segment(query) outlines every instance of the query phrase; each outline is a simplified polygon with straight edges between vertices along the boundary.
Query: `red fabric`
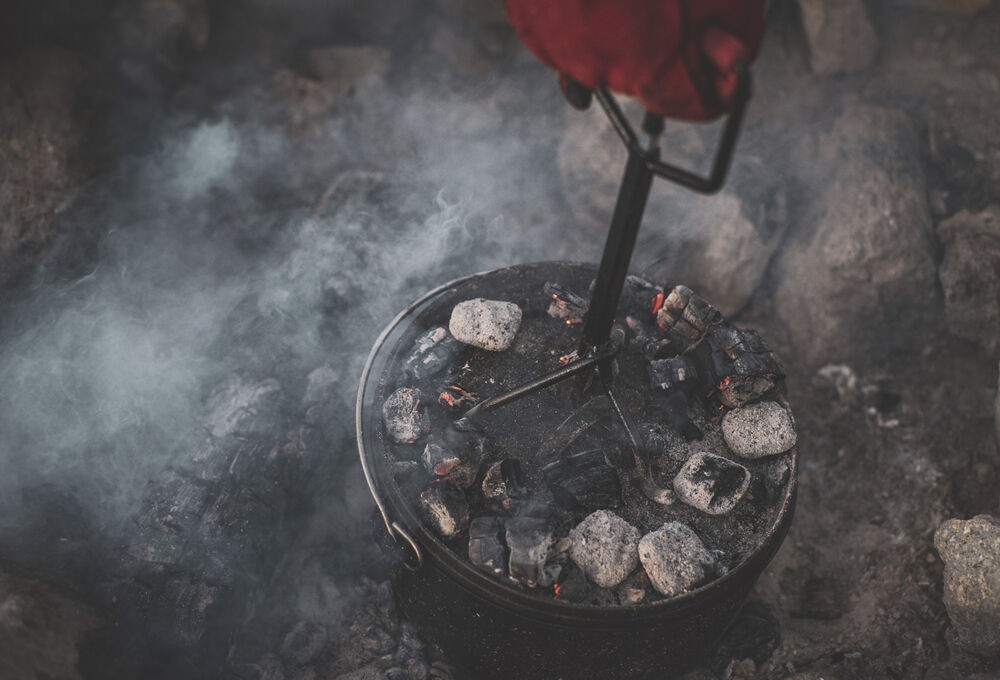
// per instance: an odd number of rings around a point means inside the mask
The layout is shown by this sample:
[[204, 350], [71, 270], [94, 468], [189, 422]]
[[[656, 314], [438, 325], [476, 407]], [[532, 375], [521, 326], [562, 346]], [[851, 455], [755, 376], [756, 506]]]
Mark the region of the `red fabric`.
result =
[[752, 61], [758, 53], [764, 29], [765, 0], [504, 0], [505, 9], [519, 37], [542, 62], [592, 89], [603, 87], [638, 98], [652, 113], [684, 120], [699, 121], [712, 119], [724, 114], [735, 90], [736, 76], [732, 68], [737, 60]]

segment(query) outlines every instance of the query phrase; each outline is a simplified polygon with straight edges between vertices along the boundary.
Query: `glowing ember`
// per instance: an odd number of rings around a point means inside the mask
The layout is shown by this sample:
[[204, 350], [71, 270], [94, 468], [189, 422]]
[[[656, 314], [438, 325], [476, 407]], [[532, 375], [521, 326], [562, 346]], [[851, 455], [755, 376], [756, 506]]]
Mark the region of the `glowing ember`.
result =
[[651, 305], [651, 314], [656, 315], [662, 306], [665, 298], [664, 293], [661, 292], [652, 298]]

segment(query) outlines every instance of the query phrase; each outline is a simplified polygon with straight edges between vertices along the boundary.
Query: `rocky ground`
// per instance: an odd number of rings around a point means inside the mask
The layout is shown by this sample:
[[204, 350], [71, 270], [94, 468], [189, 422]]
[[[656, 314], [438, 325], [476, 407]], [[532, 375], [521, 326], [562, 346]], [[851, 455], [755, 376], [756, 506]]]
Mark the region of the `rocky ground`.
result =
[[[397, 3], [146, 0], [136, 3], [105, 1], [70, 10], [49, 2], [13, 2], [0, 13], [0, 241], [0, 408], [0, 677], [148, 677], [410, 679], [463, 677], [400, 617], [387, 584], [393, 565], [370, 538], [371, 503], [354, 456], [352, 404], [363, 359], [382, 325], [419, 292], [459, 274], [528, 260], [598, 258], [624, 153], [598, 111], [575, 113], [561, 101], [552, 75], [525, 54], [495, 3], [473, 0]], [[1000, 529], [998, 358], [1000, 343], [1000, 67], [1000, 5], [989, 0], [785, 0], [772, 3], [768, 38], [755, 70], [755, 93], [727, 187], [713, 198], [655, 184], [634, 265], [659, 280], [686, 283], [739, 322], [758, 329], [786, 362], [802, 452], [798, 511], [789, 536], [714, 658], [686, 679], [1000, 678]], [[668, 159], [704, 166], [717, 129], [670, 125], [664, 141]]]

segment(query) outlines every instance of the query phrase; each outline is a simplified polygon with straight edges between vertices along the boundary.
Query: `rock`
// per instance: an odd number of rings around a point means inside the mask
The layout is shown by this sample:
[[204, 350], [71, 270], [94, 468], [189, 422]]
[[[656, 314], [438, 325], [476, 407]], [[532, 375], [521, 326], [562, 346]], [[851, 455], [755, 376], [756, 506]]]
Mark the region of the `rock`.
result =
[[288, 660], [301, 665], [307, 664], [316, 658], [322, 651], [327, 641], [327, 629], [323, 625], [307, 621], [299, 621], [285, 637], [281, 647], [281, 656]]
[[478, 298], [461, 302], [453, 308], [449, 324], [449, 329], [453, 337], [461, 342], [490, 351], [503, 351], [511, 345], [520, 326], [522, 315], [521, 309], [515, 304], [508, 302], [488, 300]]
[[32, 577], [9, 570], [6, 565], [0, 563], [0, 650], [0, 678], [59, 678], [69, 680], [81, 677], [78, 668], [79, 652], [88, 632], [101, 623], [92, 607], [68, 592]]
[[674, 491], [682, 501], [708, 514], [721, 515], [730, 512], [743, 496], [749, 486], [751, 475], [745, 467], [720, 456], [706, 453], [695, 453], [684, 465], [673, 481]]
[[727, 412], [722, 418], [722, 430], [726, 444], [733, 452], [742, 457], [753, 459], [785, 452], [795, 445], [797, 436], [791, 414], [788, 409], [776, 402], [767, 401], [749, 405]]
[[985, 515], [980, 515], [965, 521], [955, 519], [944, 522], [935, 533], [934, 543], [945, 564], [944, 573], [944, 602], [952, 625], [948, 634], [950, 645], [964, 651], [987, 657], [1000, 656], [1000, 519]]
[[873, 63], [878, 49], [877, 35], [869, 19], [864, 0], [797, 0], [808, 45], [810, 65], [813, 71], [820, 75], [835, 75], [863, 70]]
[[390, 437], [398, 443], [412, 443], [429, 432], [430, 428], [430, 421], [426, 409], [421, 402], [422, 398], [421, 392], [414, 388], [405, 387], [397, 390], [387, 399], [382, 408], [383, 422]]
[[643, 536], [638, 545], [639, 558], [654, 588], [667, 597], [678, 595], [702, 583], [714, 571], [715, 559], [692, 529], [679, 522], [671, 522], [663, 525], [660, 529]]
[[975, 341], [992, 354], [1000, 350], [1000, 204], [993, 204], [981, 212], [973, 213], [962, 211], [938, 224], [937, 231], [944, 249], [944, 255], [939, 268], [939, 277], [944, 291], [945, 313], [949, 330], [954, 335]]
[[95, 167], [83, 152], [92, 115], [81, 95], [88, 84], [88, 62], [81, 56], [65, 50], [52, 49], [44, 51], [30, 50], [13, 59], [0, 60], [0, 144], [0, 167], [17, 170], [0, 173], [0, 271], [0, 287], [27, 271], [49, 245], [53, 232], [53, 220], [58, 207], [66, 201], [70, 190], [82, 184]]
[[810, 198], [801, 223], [793, 225], [775, 264], [775, 306], [788, 332], [799, 364], [837, 363], [863, 356], [875, 363], [896, 352], [922, 347], [928, 328], [933, 328], [940, 315], [934, 259], [934, 250], [925, 181], [915, 149], [921, 145], [907, 118], [901, 112], [877, 107], [850, 105], [802, 162], [817, 172], [808, 183], [821, 188]]
[[469, 516], [469, 507], [463, 492], [447, 482], [440, 481], [433, 483], [421, 493], [420, 498], [422, 512], [426, 520], [437, 533], [445, 538], [452, 538], [462, 531], [468, 526]]
[[589, 515], [570, 532], [572, 543], [570, 550], [570, 557], [594, 583], [606, 589], [616, 586], [628, 577], [638, 564], [638, 545], [641, 535], [638, 529], [608, 510], [598, 510]]

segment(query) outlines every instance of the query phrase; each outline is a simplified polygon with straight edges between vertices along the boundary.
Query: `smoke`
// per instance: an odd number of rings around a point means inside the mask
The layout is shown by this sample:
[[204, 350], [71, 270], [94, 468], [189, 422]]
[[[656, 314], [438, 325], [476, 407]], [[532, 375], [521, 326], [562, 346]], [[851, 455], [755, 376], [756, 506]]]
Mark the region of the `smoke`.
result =
[[[501, 73], [467, 92], [441, 91], [423, 81], [400, 89], [375, 76], [361, 79], [354, 94], [304, 138], [281, 120], [246, 112], [259, 102], [257, 92], [240, 92], [200, 119], [183, 112], [155, 124], [146, 136], [145, 152], [122, 156], [112, 171], [88, 185], [62, 217], [64, 234], [24, 296], [4, 308], [0, 368], [0, 544], [35, 530], [58, 531], [38, 496], [56, 497], [116, 543], [124, 540], [149, 482], [168, 467], [187, 465], [198, 440], [221, 431], [210, 397], [235, 376], [276, 380], [292, 405], [300, 403], [310, 370], [332, 366], [340, 404], [351, 404], [361, 367], [374, 338], [395, 313], [428, 288], [459, 275], [534, 259], [580, 256], [595, 246], [560, 237], [558, 191], [531, 163], [541, 149], [553, 149], [552, 118], [528, 110], [521, 117], [480, 103], [512, 83]], [[333, 416], [341, 436], [350, 438], [354, 415], [347, 409]], [[67, 270], [84, 274], [67, 280]], [[553, 111], [561, 105], [552, 91]]]

